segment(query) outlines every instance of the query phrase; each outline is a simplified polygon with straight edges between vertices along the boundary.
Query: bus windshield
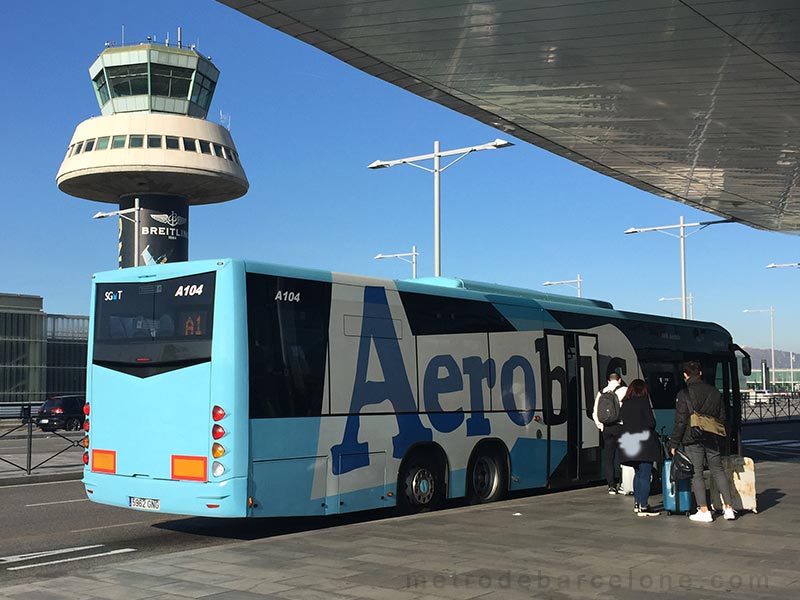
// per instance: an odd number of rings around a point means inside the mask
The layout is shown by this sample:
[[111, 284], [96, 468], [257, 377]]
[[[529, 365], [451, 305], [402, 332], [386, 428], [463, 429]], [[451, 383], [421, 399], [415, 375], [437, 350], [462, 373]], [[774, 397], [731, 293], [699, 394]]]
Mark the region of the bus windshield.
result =
[[206, 273], [191, 276], [144, 283], [97, 283], [94, 334], [93, 364], [145, 375], [141, 368], [151, 371], [153, 367], [178, 368], [210, 360], [212, 335], [215, 273]]

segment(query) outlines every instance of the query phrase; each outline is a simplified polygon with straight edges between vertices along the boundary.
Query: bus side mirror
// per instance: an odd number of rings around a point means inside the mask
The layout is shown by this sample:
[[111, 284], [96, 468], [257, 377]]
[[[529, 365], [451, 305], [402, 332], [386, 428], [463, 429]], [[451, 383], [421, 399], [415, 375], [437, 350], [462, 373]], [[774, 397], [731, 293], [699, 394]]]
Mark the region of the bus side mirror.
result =
[[752, 371], [752, 366], [750, 356], [744, 356], [741, 361], [742, 373], [745, 377], [751, 375]]

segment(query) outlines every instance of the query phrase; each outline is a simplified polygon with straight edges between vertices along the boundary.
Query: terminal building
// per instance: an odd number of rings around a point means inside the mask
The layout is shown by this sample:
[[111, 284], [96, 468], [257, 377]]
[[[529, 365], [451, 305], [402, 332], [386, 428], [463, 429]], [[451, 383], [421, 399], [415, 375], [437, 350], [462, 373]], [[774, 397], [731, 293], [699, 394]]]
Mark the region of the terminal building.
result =
[[20, 405], [30, 403], [35, 406], [51, 395], [85, 394], [86, 364], [88, 337], [88, 317], [45, 313], [41, 296], [0, 293], [0, 416], [18, 416]]

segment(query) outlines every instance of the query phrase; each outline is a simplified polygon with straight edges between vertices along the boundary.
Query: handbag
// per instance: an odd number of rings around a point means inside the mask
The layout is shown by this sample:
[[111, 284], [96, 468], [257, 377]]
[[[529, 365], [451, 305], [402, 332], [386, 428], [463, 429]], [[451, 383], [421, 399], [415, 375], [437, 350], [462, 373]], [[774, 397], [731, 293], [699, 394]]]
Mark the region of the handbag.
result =
[[672, 457], [672, 461], [670, 469], [670, 480], [675, 481], [684, 480], [693, 478], [694, 468], [690, 459], [683, 451], [676, 449], [675, 453]]
[[695, 411], [690, 415], [689, 425], [692, 429], [695, 436], [704, 437], [704, 434], [711, 434], [722, 437], [726, 437], [727, 433], [724, 424], [714, 417], [702, 414]]
[[687, 390], [686, 395], [687, 406], [690, 413], [689, 424], [692, 434], [692, 438], [697, 441], [708, 439], [710, 435], [722, 437], [727, 437], [726, 426], [715, 417], [698, 412], [693, 407]]

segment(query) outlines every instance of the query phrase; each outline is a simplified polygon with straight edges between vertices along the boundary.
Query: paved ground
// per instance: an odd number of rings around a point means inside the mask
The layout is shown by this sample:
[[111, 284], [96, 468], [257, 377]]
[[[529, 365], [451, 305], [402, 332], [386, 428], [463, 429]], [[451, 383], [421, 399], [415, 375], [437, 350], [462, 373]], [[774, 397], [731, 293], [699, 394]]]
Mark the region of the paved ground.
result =
[[428, 514], [357, 523], [165, 555], [76, 572], [72, 577], [16, 585], [0, 589], [0, 598], [84, 599], [203, 598], [233, 600], [276, 598], [287, 600], [390, 599], [394, 600], [551, 598], [556, 599], [590, 598], [639, 599], [644, 591], [652, 598], [712, 599], [721, 598], [791, 598], [800, 595], [800, 462], [764, 462], [758, 464], [759, 514], [745, 514], [732, 523], [718, 518], [711, 524], [695, 524], [682, 516], [639, 518], [632, 513], [630, 497], [608, 496], [602, 487], [515, 499], [487, 506], [457, 508]]

